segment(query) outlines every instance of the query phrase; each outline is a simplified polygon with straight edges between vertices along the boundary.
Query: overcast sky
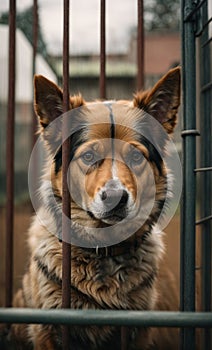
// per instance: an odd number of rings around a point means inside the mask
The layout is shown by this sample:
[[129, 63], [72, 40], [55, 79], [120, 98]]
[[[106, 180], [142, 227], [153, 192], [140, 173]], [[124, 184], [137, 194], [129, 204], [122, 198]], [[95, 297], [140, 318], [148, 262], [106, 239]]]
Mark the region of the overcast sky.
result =
[[[79, 53], [86, 52], [99, 53], [99, 36], [100, 18], [99, 14], [100, 8], [100, 0], [70, 0], [70, 49], [72, 53]], [[107, 31], [106, 36], [107, 48], [107, 52], [119, 51], [121, 52], [126, 51], [129, 40], [129, 34], [132, 28], [135, 27], [137, 19], [137, 0], [106, 0], [106, 25]], [[63, 19], [63, 0], [38, 0], [40, 11], [40, 19], [43, 32], [45, 38], [50, 52], [61, 53], [62, 49]], [[29, 6], [34, 2], [31, 0], [17, 0], [17, 11], [20, 11]], [[8, 10], [9, 6], [9, 0], [0, 0], [0, 12]]]

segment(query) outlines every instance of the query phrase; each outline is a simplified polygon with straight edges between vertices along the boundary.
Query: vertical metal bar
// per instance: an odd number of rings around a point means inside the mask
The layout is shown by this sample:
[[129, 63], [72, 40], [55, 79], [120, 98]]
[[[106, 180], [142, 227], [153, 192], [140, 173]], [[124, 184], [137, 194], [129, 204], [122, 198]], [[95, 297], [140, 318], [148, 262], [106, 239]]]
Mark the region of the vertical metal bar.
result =
[[106, 41], [105, 22], [105, 0], [101, 0], [100, 13], [100, 98], [105, 99], [106, 97], [106, 72]]
[[10, 0], [9, 23], [9, 60], [8, 93], [8, 104], [7, 127], [7, 144], [6, 155], [7, 161], [6, 165], [7, 171], [7, 180], [6, 189], [7, 193], [6, 214], [6, 269], [5, 273], [6, 287], [5, 303], [7, 307], [10, 307], [12, 303], [13, 287], [13, 239], [14, 217], [14, 134], [15, 112], [15, 71], [16, 49], [15, 37], [16, 35], [16, 0]]
[[[62, 235], [63, 239], [62, 246], [62, 257], [63, 255], [62, 264], [62, 308], [69, 308], [71, 304], [70, 294], [71, 290], [71, 247], [67, 240], [64, 241], [64, 238], [69, 236], [69, 229], [70, 229], [65, 220], [62, 220]], [[63, 111], [66, 112], [69, 110], [69, 0], [64, 0], [64, 16], [63, 39]], [[63, 176], [62, 180], [63, 192], [63, 200], [62, 205], [63, 213], [66, 217], [70, 217], [70, 195], [67, 182], [67, 174], [69, 165], [70, 143], [69, 138], [63, 142], [62, 149], [62, 172]], [[62, 326], [62, 344], [64, 350], [70, 348], [69, 339], [69, 330], [68, 326]], [[63, 126], [63, 134], [66, 130], [66, 126], [64, 121]]]
[[122, 326], [121, 329], [121, 350], [128, 350], [129, 346], [129, 328], [126, 326]]
[[[211, 299], [212, 295], [211, 284], [211, 277], [212, 271], [211, 262], [212, 254], [211, 250], [212, 244], [212, 233], [211, 219], [202, 223], [202, 252], [201, 256], [202, 260], [202, 307], [203, 311], [211, 311], [212, 303]], [[201, 159], [203, 167], [211, 166], [212, 157], [211, 136], [212, 129], [211, 128], [211, 117], [212, 109], [211, 111], [212, 89], [202, 91], [201, 98], [201, 132], [202, 136], [201, 141]], [[211, 215], [212, 205], [211, 201], [212, 189], [212, 184], [211, 186], [212, 179], [211, 172], [205, 172], [201, 173], [201, 186], [202, 190], [201, 210], [201, 216], [204, 217]], [[201, 86], [204, 86], [208, 83], [210, 83], [211, 75], [211, 56], [209, 44], [203, 47], [201, 46], [200, 68], [201, 72], [200, 76], [201, 80]], [[211, 331], [208, 327], [203, 332], [203, 343], [202, 345], [205, 350], [210, 350], [212, 345]], [[202, 23], [206, 23], [208, 20], [208, 5], [206, 1], [202, 6]], [[201, 44], [203, 44], [209, 40], [209, 31], [207, 26], [203, 32], [201, 38]]]
[[[32, 43], [32, 82], [36, 71], [36, 56], [37, 52], [38, 34], [38, 7], [37, 0], [33, 0], [33, 22]], [[32, 117], [31, 126], [31, 146], [33, 150], [33, 148], [36, 142], [37, 138], [37, 132], [36, 134], [37, 128], [37, 117], [34, 108], [34, 87], [32, 83], [32, 102], [31, 119]], [[39, 157], [37, 153], [36, 156], [33, 160], [32, 165], [33, 169], [32, 173], [33, 179], [32, 178], [33, 183], [36, 183], [36, 179], [38, 176], [38, 171]]]
[[137, 76], [137, 89], [140, 90], [144, 88], [144, 21], [143, 10], [144, 12], [143, 5], [143, 0], [138, 0], [137, 5], [138, 16], [137, 35], [137, 71], [138, 69]]
[[[38, 7], [37, 0], [33, 0], [33, 51], [32, 70], [32, 76], [33, 78], [36, 72], [36, 56], [37, 52], [38, 36]], [[34, 110], [33, 106], [32, 109], [32, 147], [33, 147], [35, 143], [37, 138], [36, 136], [37, 120]]]
[[[195, 38], [194, 25], [193, 21], [184, 20], [193, 9], [193, 0], [182, 0], [182, 17], [182, 65], [183, 95], [183, 129], [188, 131], [184, 134], [183, 143], [183, 195], [181, 215], [181, 294], [181, 311], [195, 311], [195, 239], [196, 189], [196, 180], [194, 171], [196, 164], [196, 136], [195, 132], [189, 132], [189, 130], [196, 130], [196, 83]], [[181, 338], [182, 344], [181, 349], [195, 349], [195, 328], [186, 328], [182, 330]]]

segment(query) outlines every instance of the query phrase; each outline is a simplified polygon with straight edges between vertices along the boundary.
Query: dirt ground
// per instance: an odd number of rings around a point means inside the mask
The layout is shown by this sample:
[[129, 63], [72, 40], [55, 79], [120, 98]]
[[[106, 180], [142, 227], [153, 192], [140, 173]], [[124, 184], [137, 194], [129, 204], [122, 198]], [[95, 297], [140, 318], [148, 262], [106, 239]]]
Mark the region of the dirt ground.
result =
[[[14, 232], [14, 290], [17, 290], [21, 283], [21, 279], [27, 265], [28, 253], [26, 241], [27, 237], [27, 230], [30, 224], [31, 218], [33, 212], [30, 204], [27, 204], [15, 207]], [[179, 237], [180, 227], [180, 222], [179, 215], [176, 215], [172, 220], [165, 230], [166, 234], [165, 239], [167, 247], [167, 258], [168, 263], [171, 267], [176, 277], [177, 281], [179, 280], [179, 247], [180, 241]], [[1, 259], [0, 268], [0, 306], [4, 306], [5, 294], [4, 290], [5, 288], [5, 210], [0, 208], [0, 243], [0, 261]]]

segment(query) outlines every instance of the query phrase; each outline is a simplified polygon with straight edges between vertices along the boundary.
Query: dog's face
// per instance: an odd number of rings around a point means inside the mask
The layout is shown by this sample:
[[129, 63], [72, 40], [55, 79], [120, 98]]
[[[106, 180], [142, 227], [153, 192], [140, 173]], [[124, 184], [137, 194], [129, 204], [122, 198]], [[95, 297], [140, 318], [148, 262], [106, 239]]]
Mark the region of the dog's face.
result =
[[[166, 177], [167, 173], [163, 159], [168, 134], [172, 133], [176, 123], [176, 115], [180, 100], [180, 68], [174, 68], [155, 85], [153, 89], [142, 93], [137, 93], [132, 101], [86, 103], [81, 96], [70, 96], [70, 123], [72, 130], [70, 134], [70, 177], [69, 182], [71, 190], [72, 204], [72, 211], [76, 210], [76, 216], [80, 220], [80, 211], [91, 221], [96, 221], [100, 225], [113, 225], [127, 219], [142, 218], [143, 222], [151, 217], [152, 221], [156, 220], [163, 205], [166, 195]], [[49, 144], [48, 125], [62, 114], [62, 91], [54, 84], [41, 76], [35, 76], [35, 109], [39, 119], [43, 136]], [[51, 173], [53, 190], [56, 195], [62, 197], [62, 152], [60, 146], [52, 156]]]

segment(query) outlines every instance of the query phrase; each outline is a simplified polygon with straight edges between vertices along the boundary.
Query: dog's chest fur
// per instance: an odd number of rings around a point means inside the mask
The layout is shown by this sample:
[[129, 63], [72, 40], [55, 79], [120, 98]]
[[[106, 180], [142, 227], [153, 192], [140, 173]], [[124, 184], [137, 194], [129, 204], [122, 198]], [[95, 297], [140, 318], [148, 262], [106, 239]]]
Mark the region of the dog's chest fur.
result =
[[[146, 236], [144, 240], [140, 240], [140, 245], [136, 247], [131, 246], [128, 252], [124, 252], [124, 254], [112, 256], [105, 256], [97, 255], [94, 249], [90, 250], [72, 246], [71, 255], [71, 307], [78, 309], [102, 309], [147, 310], [154, 309], [157, 301], [157, 294], [155, 286], [157, 278], [158, 265], [163, 251], [163, 245], [161, 235], [153, 233]], [[62, 245], [57, 238], [40, 225], [38, 230], [38, 223], [36, 218], [30, 230], [30, 245], [32, 252], [31, 262], [29, 272], [25, 276], [23, 283], [23, 288], [28, 307], [45, 308], [61, 308], [62, 294]], [[74, 340], [78, 339], [79, 343], [91, 344], [91, 348], [112, 341], [118, 330], [113, 327], [102, 327], [99, 333], [94, 326], [80, 328], [76, 327], [72, 328], [70, 333]], [[30, 279], [37, 288], [32, 288], [28, 281]]]

